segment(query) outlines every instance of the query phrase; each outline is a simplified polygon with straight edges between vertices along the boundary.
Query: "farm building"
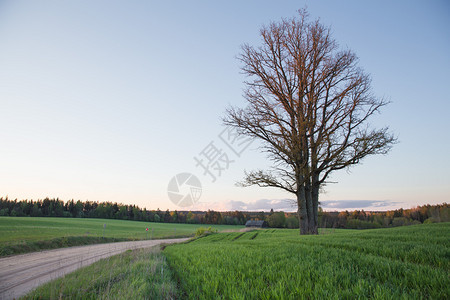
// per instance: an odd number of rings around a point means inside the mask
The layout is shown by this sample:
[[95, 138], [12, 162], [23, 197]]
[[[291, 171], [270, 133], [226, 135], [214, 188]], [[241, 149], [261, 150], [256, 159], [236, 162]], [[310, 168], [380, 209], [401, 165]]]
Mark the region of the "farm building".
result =
[[268, 225], [266, 221], [256, 220], [250, 220], [246, 222], [245, 226], [248, 227], [253, 227], [264, 228], [268, 227]]

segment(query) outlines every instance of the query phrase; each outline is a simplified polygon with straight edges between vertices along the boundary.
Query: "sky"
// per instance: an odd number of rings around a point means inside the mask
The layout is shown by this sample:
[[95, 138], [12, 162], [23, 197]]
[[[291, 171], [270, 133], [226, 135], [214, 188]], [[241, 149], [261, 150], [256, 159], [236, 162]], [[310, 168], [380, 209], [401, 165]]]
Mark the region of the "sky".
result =
[[[384, 210], [448, 202], [450, 193], [449, 89], [450, 77], [450, 5], [448, 1], [134, 1], [17, 1], [0, 1], [0, 197], [37, 200], [47, 197], [81, 200], [121, 202], [151, 209], [206, 210], [295, 210], [294, 195], [272, 188], [238, 187], [234, 184], [242, 179], [245, 171], [270, 167], [270, 162], [255, 142], [242, 139], [239, 147], [221, 121], [228, 106], [245, 107], [243, 77], [237, 57], [243, 44], [260, 45], [259, 29], [264, 25], [295, 16], [298, 10], [306, 6], [312, 19], [318, 19], [329, 28], [341, 48], [353, 50], [359, 56], [359, 66], [372, 76], [372, 92], [393, 102], [371, 121], [377, 128], [388, 125], [399, 141], [388, 155], [370, 157], [350, 170], [335, 172], [319, 198], [325, 210]], [[207, 173], [198, 162], [205, 162], [208, 154], [216, 153], [224, 169], [219, 173]], [[180, 204], [178, 195], [191, 195]]]

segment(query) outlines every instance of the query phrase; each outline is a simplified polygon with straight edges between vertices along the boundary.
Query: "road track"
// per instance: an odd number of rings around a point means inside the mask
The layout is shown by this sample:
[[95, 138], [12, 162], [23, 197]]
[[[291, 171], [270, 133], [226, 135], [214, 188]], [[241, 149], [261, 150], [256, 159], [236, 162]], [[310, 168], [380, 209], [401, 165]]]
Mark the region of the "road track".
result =
[[79, 268], [87, 266], [101, 259], [121, 253], [127, 250], [152, 247], [161, 244], [168, 244], [186, 241], [187, 238], [169, 239], [111, 243], [57, 249], [12, 256], [8, 257], [0, 258], [0, 300], [5, 300], [17, 298], [22, 296], [40, 285], [74, 271]]

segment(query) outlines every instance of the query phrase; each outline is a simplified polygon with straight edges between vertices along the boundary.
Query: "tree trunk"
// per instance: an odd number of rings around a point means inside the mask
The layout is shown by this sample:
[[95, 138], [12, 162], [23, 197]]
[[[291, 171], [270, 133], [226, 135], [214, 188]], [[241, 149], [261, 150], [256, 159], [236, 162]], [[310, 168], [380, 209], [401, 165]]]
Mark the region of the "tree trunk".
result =
[[305, 184], [305, 191], [306, 205], [308, 220], [308, 234], [314, 234], [314, 228], [316, 228], [317, 227], [315, 222], [313, 205], [311, 185], [309, 179]]
[[310, 228], [313, 234], [318, 234], [318, 219], [319, 189], [320, 185], [318, 182], [318, 176], [313, 174], [312, 179], [312, 184], [311, 193], [313, 212], [313, 220], [312, 225]]
[[298, 216], [299, 220], [300, 231], [300, 235], [305, 235], [309, 233], [309, 223], [306, 204], [305, 189], [303, 184], [299, 186], [297, 193]]

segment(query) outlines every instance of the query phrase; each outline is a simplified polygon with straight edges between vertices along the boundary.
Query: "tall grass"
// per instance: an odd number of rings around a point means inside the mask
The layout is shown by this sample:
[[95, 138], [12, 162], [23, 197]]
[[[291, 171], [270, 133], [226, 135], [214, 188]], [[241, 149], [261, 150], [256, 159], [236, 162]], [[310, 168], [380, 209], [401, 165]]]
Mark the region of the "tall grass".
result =
[[40, 287], [26, 295], [23, 299], [142, 299], [173, 299], [178, 297], [178, 293], [176, 283], [172, 280], [173, 276], [171, 271], [167, 264], [165, 257], [161, 252], [159, 247], [134, 250], [129, 250], [122, 254], [103, 259], [87, 267], [80, 269], [61, 278], [50, 282]]
[[55, 238], [47, 240], [35, 241], [19, 241], [0, 245], [0, 257], [3, 256], [20, 254], [38, 251], [46, 249], [53, 249], [60, 248], [93, 244], [108, 243], [124, 241], [130, 240], [125, 238], [113, 238], [109, 237], [105, 238], [100, 237], [80, 236], [68, 236], [64, 237]]
[[182, 296], [191, 299], [319, 299], [364, 298], [387, 299], [418, 299], [422, 298], [449, 299], [450, 295], [450, 223], [441, 223], [397, 228], [360, 231], [337, 231], [336, 233], [318, 236], [298, 236], [298, 231], [286, 230], [265, 230], [243, 233], [221, 233], [208, 236], [189, 243], [169, 246], [164, 251], [180, 285]]

